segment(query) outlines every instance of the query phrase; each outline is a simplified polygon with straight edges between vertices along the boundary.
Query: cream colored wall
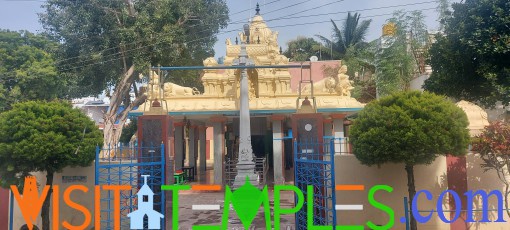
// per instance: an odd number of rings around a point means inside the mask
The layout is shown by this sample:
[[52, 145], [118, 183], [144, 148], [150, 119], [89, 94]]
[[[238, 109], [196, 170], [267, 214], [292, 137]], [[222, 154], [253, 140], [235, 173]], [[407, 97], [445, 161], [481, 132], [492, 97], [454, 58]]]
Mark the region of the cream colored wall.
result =
[[[375, 200], [392, 208], [395, 213], [395, 226], [391, 229], [405, 229], [405, 225], [399, 222], [400, 218], [404, 216], [403, 196], [408, 196], [407, 187], [407, 176], [403, 164], [387, 164], [379, 166], [368, 167], [360, 164], [354, 155], [341, 155], [335, 157], [335, 177], [336, 185], [349, 184], [361, 184], [365, 186], [365, 191], [336, 191], [336, 204], [363, 204], [364, 211], [337, 211], [337, 221], [338, 225], [364, 225], [368, 221], [383, 225], [387, 223], [388, 217], [382, 210], [372, 207], [368, 201], [368, 192], [373, 186], [384, 184], [391, 186], [394, 190], [390, 193], [380, 190], [375, 194]], [[446, 161], [445, 157], [438, 157], [434, 163], [428, 166], [415, 166], [415, 172], [416, 190], [428, 189], [434, 196], [433, 201], [428, 201], [424, 198], [419, 200], [419, 210], [426, 210], [435, 209], [437, 198], [441, 191], [446, 190]], [[426, 224], [419, 224], [419, 230], [425, 230], [450, 229], [448, 224], [442, 223], [436, 215]]]
[[[483, 162], [478, 154], [468, 154], [466, 159], [467, 163], [468, 190], [484, 190], [488, 192], [494, 190], [501, 190], [503, 195], [504, 191], [504, 184], [499, 180], [497, 175], [495, 171], [489, 171], [485, 172], [480, 166]], [[510, 229], [510, 219], [505, 211], [503, 216], [507, 223], [485, 223], [471, 224], [470, 229], [475, 230], [504, 230]], [[489, 209], [496, 209], [497, 200], [492, 197], [489, 201]], [[489, 218], [493, 220], [497, 218], [497, 211], [493, 211], [489, 213]], [[473, 214], [475, 219], [481, 218], [481, 212], [474, 212]], [[477, 203], [476, 200], [473, 204], [475, 208], [480, 207], [481, 203]]]
[[[71, 168], [71, 167], [64, 169], [62, 173], [58, 173], [54, 175], [54, 185], [60, 185], [60, 203], [59, 207], [60, 211], [60, 222], [66, 221], [73, 225], [81, 225], [84, 220], [83, 214], [79, 211], [71, 208], [66, 205], [63, 200], [64, 191], [70, 186], [78, 183], [62, 183], [62, 176], [87, 176], [87, 181], [79, 184], [85, 185], [90, 190], [86, 193], [76, 190], [71, 193], [70, 197], [72, 201], [85, 207], [90, 211], [92, 219], [91, 220], [91, 224], [86, 229], [92, 228], [93, 224], [94, 211], [93, 206], [94, 202], [94, 186], [95, 178], [94, 165], [87, 167], [81, 167]], [[16, 230], [26, 223], [22, 215], [17, 202], [14, 202], [13, 229]], [[46, 182], [46, 178], [45, 173], [33, 173], [37, 177], [39, 193], [40, 194]], [[41, 230], [42, 222], [39, 214], [36, 224]], [[59, 229], [63, 229], [61, 223]], [[52, 212], [52, 208], [50, 208], [50, 213]], [[49, 218], [53, 218], [51, 214]]]
[[[358, 160], [352, 155], [335, 156], [335, 177], [337, 185], [346, 184], [365, 184], [365, 191], [336, 191], [336, 204], [364, 204], [364, 211], [337, 211], [337, 225], [360, 225], [370, 221], [376, 224], [386, 224], [388, 220], [386, 213], [371, 206], [368, 202], [368, 192], [373, 185], [384, 184], [390, 185], [394, 189], [391, 194], [379, 189], [374, 199], [392, 208], [395, 213], [395, 226], [391, 229], [405, 229], [404, 225], [399, 222], [400, 218], [404, 216], [403, 197], [408, 196], [407, 187], [407, 177], [403, 164], [386, 164], [379, 167], [375, 166], [369, 167], [360, 164]], [[448, 189], [446, 175], [447, 169], [445, 157], [438, 157], [432, 165], [415, 167], [415, 174], [416, 190], [428, 189], [433, 194], [433, 198], [430, 202], [422, 195], [419, 200], [419, 210], [436, 210], [436, 202], [441, 192]], [[467, 160], [468, 190], [477, 190], [481, 189], [486, 191], [497, 190], [504, 191], [504, 184], [498, 178], [494, 171], [484, 172], [480, 165], [482, 161], [478, 155], [468, 154]], [[510, 229], [510, 219], [505, 212], [503, 217], [508, 223], [478, 223], [469, 225], [469, 229], [476, 230], [497, 230]], [[439, 219], [436, 212], [427, 224], [419, 224], [419, 230], [445, 229], [449, 230], [450, 226]], [[495, 209], [497, 201], [491, 197], [489, 201], [489, 207]], [[445, 210], [450, 210], [446, 198], [442, 205]], [[490, 212], [489, 216], [493, 221], [497, 216], [497, 212]], [[481, 212], [475, 212], [474, 216], [480, 218]], [[474, 207], [481, 206], [475, 202]]]

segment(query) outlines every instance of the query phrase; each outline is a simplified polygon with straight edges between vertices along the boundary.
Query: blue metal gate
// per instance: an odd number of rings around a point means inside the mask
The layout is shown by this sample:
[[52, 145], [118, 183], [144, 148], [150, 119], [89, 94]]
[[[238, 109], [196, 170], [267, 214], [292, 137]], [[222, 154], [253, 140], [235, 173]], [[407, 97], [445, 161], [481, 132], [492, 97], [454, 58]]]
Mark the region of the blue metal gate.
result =
[[[96, 148], [95, 175], [95, 185], [101, 186], [100, 212], [101, 212], [101, 229], [114, 229], [114, 191], [103, 189], [102, 185], [126, 185], [131, 187], [131, 190], [121, 191], [120, 198], [120, 229], [130, 229], [130, 221], [127, 215], [137, 209], [137, 191], [140, 189], [144, 182], [142, 175], [149, 175], [147, 183], [154, 193], [153, 201], [154, 203], [154, 209], [164, 215], [165, 205], [165, 198], [161, 189], [161, 185], [163, 185], [165, 180], [165, 168], [164, 145], [159, 146], [143, 147], [134, 146], [124, 147], [120, 146], [106, 149]], [[161, 221], [161, 229], [164, 229], [165, 223], [165, 217]], [[143, 223], [146, 227], [148, 223]]]
[[336, 222], [336, 213], [335, 206], [336, 202], [335, 195], [334, 150], [334, 140], [322, 143], [315, 139], [308, 139], [300, 142], [294, 141], [294, 153], [295, 185], [303, 192], [305, 201], [301, 210], [296, 213], [296, 230], [306, 230], [307, 229], [307, 186], [313, 186], [313, 223], [317, 226], [332, 226], [335, 230]]

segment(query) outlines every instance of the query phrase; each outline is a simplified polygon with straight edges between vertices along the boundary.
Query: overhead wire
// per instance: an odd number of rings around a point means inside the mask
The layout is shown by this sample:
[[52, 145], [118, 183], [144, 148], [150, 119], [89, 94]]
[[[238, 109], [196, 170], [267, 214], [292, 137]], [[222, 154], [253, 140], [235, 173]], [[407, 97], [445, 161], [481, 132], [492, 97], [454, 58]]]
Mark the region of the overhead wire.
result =
[[[308, 2], [308, 0], [307, 0], [300, 2], [289, 5], [285, 7], [283, 7], [267, 12], [264, 13], [265, 15], [295, 6]], [[327, 3], [301, 12], [309, 11], [310, 10], [315, 9], [328, 5], [335, 3], [345, 1], [343, 0], [338, 0], [338, 1]], [[88, 60], [83, 60], [68, 64], [66, 65], [83, 63], [85, 62], [93, 60], [91, 59], [86, 59]], [[117, 55], [121, 55], [123, 52], [117, 52], [117, 53], [107, 55], [101, 57], [103, 58]], [[119, 48], [117, 47], [111, 47], [98, 52], [101, 53], [110, 50]], [[264, 5], [268, 5], [282, 0], [274, 0]], [[141, 41], [136, 41], [134, 42], [123, 44], [126, 45], [131, 45]], [[135, 50], [141, 49], [146, 47], [148, 46], [144, 46], [144, 47], [135, 48], [131, 50]], [[80, 56], [78, 56], [76, 57], [67, 58], [68, 61], [76, 58]], [[61, 60], [57, 61], [57, 63], [62, 63], [60, 62], [66, 61], [66, 59]], [[153, 45], [159, 44], [161, 42], [157, 42]], [[163, 34], [158, 37], [162, 37], [166, 34]], [[223, 34], [223, 32], [222, 32], [221, 32], [216, 35]], [[237, 14], [243, 11], [239, 11], [239, 12], [233, 14]], [[124, 53], [130, 51], [130, 50], [128, 50], [124, 52]], [[91, 56], [93, 55], [91, 54], [85, 54]], [[231, 31], [223, 31], [226, 32], [233, 32]], [[156, 38], [150, 38], [153, 39], [158, 39]], [[229, 23], [227, 24], [231, 24], [233, 23]], [[234, 30], [237, 31], [238, 29]], [[247, 10], [242, 10], [245, 11]], [[203, 30], [206, 31], [208, 30]], [[81, 55], [84, 56], [86, 55]]]
[[[271, 28], [279, 28], [295, 26], [309, 25], [330, 22], [329, 20], [325, 21], [309, 22], [304, 23], [273, 26]], [[124, 51], [126, 53], [137, 50], [149, 47], [161, 43], [162, 41], [149, 45], [138, 47]], [[64, 71], [81, 68], [92, 65], [95, 63], [85, 65], [64, 69]], [[243, 28], [237, 28], [231, 30], [219, 32], [217, 35], [228, 33], [235, 31], [238, 31]], [[103, 61], [98, 61], [96, 64], [107, 62], [111, 62], [112, 61], [121, 59], [123, 57], [119, 57]], [[392, 13], [387, 14], [383, 14], [370, 16], [360, 17], [363, 18], [369, 18], [383, 16], [392, 15]], [[400, 6], [404, 6], [421, 4], [433, 2], [432, 0], [427, 2], [397, 5]], [[186, 43], [188, 44], [199, 41], [205, 39], [205, 37], [201, 37]], [[91, 59], [90, 59], [68, 64], [69, 65], [83, 63], [89, 61], [94, 61]], [[111, 54], [101, 57], [104, 58], [122, 54], [122, 52], [117, 53]], [[384, 7], [376, 7], [379, 8], [384, 8], [397, 7], [395, 6], [388, 6]], [[428, 8], [426, 9], [420, 9], [423, 10], [430, 10], [436, 8]], [[345, 19], [341, 20], [333, 20], [336, 21], [344, 21]], [[373, 9], [369, 8], [367, 9], [361, 9], [364, 10], [368, 10]], [[311, 17], [313, 15], [307, 15], [307, 17]], [[322, 15], [321, 13], [316, 15]], [[339, 11], [335, 13], [340, 13]], [[269, 20], [274, 20], [273, 18]], [[137, 42], [131, 43], [133, 44]], [[357, 10], [352, 10], [355, 11]]]
[[[73, 57], [57, 60], [56, 61], [57, 65], [58, 64], [62, 62], [78, 58], [84, 56], [100, 55], [100, 53], [110, 50], [114, 49], [118, 49], [118, 47], [111, 47], [99, 51], [95, 54], [86, 54], [80, 55]], [[231, 14], [228, 15], [231, 16], [250, 10], [253, 10], [253, 8], [247, 8], [247, 9], [239, 11], [235, 13]], [[273, 1], [263, 4], [263, 6], [265, 6], [278, 2], [283, 0], [273, 0]], [[82, 41], [89, 40], [91, 39], [100, 37], [100, 35], [97, 36], [84, 38], [79, 40]], [[140, 41], [141, 40], [133, 42], [123, 44], [126, 45], [132, 45], [137, 43], [138, 42], [142, 42]], [[162, 37], [169, 34], [162, 34], [158, 37]], [[156, 39], [154, 38], [147, 38], [142, 40], [142, 41], [146, 41], [146, 39]], [[199, 25], [193, 25], [190, 27], [194, 27]], [[124, 30], [122, 29], [117, 29], [120, 30]], [[109, 31], [107, 32], [111, 32], [113, 31]], [[11, 0], [14, 1], [16, 0]], [[89, 4], [91, 3], [86, 3]], [[76, 35], [79, 36], [81, 35]]]

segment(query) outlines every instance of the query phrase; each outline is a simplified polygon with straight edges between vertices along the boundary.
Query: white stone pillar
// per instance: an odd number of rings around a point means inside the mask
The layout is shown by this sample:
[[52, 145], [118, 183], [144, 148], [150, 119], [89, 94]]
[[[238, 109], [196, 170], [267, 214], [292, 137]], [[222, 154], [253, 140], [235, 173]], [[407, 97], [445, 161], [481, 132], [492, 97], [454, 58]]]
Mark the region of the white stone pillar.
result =
[[189, 133], [188, 144], [189, 148], [188, 157], [188, 165], [191, 167], [196, 167], [196, 160], [195, 155], [197, 147], [196, 144], [195, 140], [196, 132], [196, 126], [192, 125], [191, 125], [189, 129]]
[[283, 138], [284, 136], [282, 123], [286, 116], [280, 115], [274, 115], [270, 117], [272, 121], [273, 141], [273, 161], [274, 181], [275, 185], [279, 185], [284, 184], [285, 180], [284, 154], [284, 149]]
[[333, 120], [333, 129], [335, 140], [335, 155], [343, 155], [347, 154], [346, 149], [346, 143], [344, 131], [344, 122], [345, 114], [332, 114], [331, 117]]
[[[324, 119], [323, 124], [324, 122], [323, 136], [326, 137], [331, 137], [333, 136], [333, 132], [332, 129], [333, 131], [332, 119]], [[323, 140], [325, 141], [329, 141], [329, 139], [327, 140]]]
[[181, 170], [183, 166], [184, 150], [183, 146], [184, 144], [183, 140], [184, 132], [183, 127], [184, 129], [184, 124], [181, 122], [175, 122], [174, 125], [174, 136], [175, 134], [174, 143], [174, 148], [175, 148], [174, 152], [175, 158], [174, 156], [175, 164], [175, 170]]
[[225, 171], [224, 160], [225, 162], [224, 155], [224, 144], [225, 140], [224, 131], [224, 122], [226, 122], [226, 117], [215, 117], [210, 119], [213, 124], [213, 129], [214, 155], [214, 184], [220, 185], [224, 185], [224, 175]]
[[199, 174], [205, 174], [206, 168], [206, 126], [201, 125], [201, 126], [198, 127], [198, 133], [199, 151], [198, 170]]
[[[323, 143], [327, 145], [324, 146], [324, 151], [327, 153], [331, 152], [330, 151], [330, 142], [334, 136], [333, 135], [333, 124], [332, 119], [324, 119], [323, 122]], [[334, 149], [333, 150], [334, 152]]]

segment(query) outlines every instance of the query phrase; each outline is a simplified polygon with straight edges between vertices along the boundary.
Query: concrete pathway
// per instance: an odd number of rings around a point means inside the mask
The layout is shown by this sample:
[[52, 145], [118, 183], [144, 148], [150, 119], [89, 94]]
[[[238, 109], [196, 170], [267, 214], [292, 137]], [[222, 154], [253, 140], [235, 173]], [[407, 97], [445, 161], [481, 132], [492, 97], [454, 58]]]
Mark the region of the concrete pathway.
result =
[[[223, 214], [224, 192], [208, 192], [186, 191], [179, 192], [179, 229], [186, 230], [191, 230], [193, 225], [220, 225]], [[284, 191], [281, 194], [281, 208], [290, 208], [294, 207], [294, 195], [292, 192]], [[280, 223], [280, 229], [295, 229], [295, 219], [294, 215], [282, 215]], [[231, 206], [228, 229], [245, 229]], [[261, 207], [257, 215], [250, 228], [251, 229], [266, 229], [265, 224], [263, 208]], [[192, 210], [192, 205], [220, 205], [220, 210]], [[268, 188], [271, 211], [271, 223], [273, 224], [274, 216], [273, 218], [274, 194], [272, 188]]]

